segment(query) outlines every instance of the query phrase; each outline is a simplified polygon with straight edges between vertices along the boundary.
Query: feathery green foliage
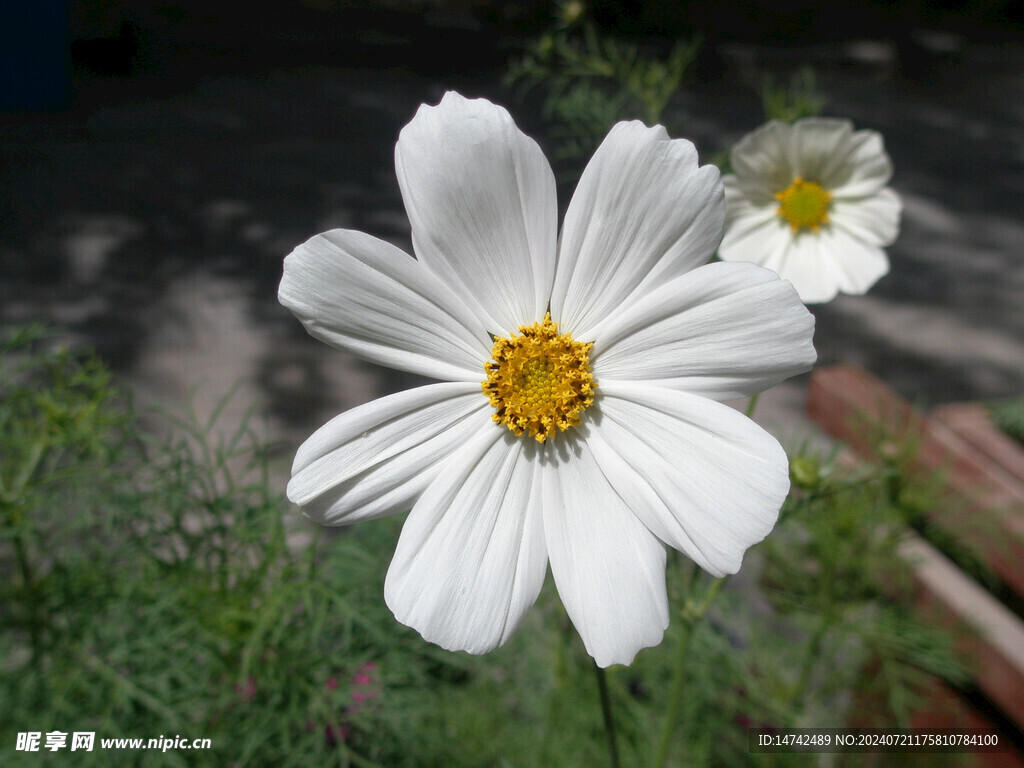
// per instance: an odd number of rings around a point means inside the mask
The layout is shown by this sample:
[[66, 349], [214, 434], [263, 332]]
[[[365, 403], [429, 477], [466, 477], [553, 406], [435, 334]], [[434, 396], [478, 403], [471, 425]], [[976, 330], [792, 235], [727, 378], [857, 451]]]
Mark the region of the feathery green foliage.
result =
[[[0, 365], [0, 479], [1, 655], [0, 706], [8, 716], [0, 730], [7, 766], [37, 766], [50, 754], [13, 751], [18, 732], [95, 732], [95, 750], [55, 753], [63, 763], [78, 766], [546, 766], [604, 765], [605, 743], [592, 666], [550, 583], [508, 645], [482, 658], [442, 651], [396, 623], [383, 602], [383, 580], [401, 522], [381, 520], [321, 538], [281, 499], [282, 476], [246, 422], [225, 431], [216, 413], [202, 425], [190, 418], [166, 419], [155, 434], [141, 431], [134, 410], [97, 359], [68, 352], [37, 328], [5, 337]], [[607, 671], [624, 765], [650, 765], [662, 740], [677, 648], [686, 634], [681, 721], [669, 725], [666, 756], [672, 766], [769, 766], [798, 764], [800, 756], [747, 753], [747, 726], [842, 725], [865, 696], [902, 724], [925, 680], [963, 678], [948, 636], [908, 618], [896, 549], [904, 514], [887, 469], [843, 479], [827, 463], [807, 456], [800, 483], [772, 537], [752, 552], [742, 577], [730, 582], [704, 615], [710, 581], [680, 555], [670, 560], [669, 585], [674, 614], [663, 647], [642, 652], [632, 666]], [[211, 738], [210, 750], [102, 749], [101, 738]]]
[[506, 74], [506, 84], [517, 87], [521, 95], [536, 87], [543, 92], [543, 112], [561, 142], [558, 158], [577, 162], [590, 156], [613, 124], [621, 120], [642, 119], [648, 126], [666, 122], [666, 108], [686, 83], [700, 47], [700, 40], [679, 40], [665, 54], [643, 49], [636, 44], [623, 41], [601, 32], [587, 15], [581, 2], [569, 2], [562, 5], [554, 26], [529, 45], [521, 56], [511, 61]]
[[990, 412], [997, 427], [1007, 435], [1024, 444], [1024, 396], [990, 404]]
[[780, 85], [769, 74], [763, 79], [760, 91], [761, 102], [766, 120], [776, 119], [792, 123], [802, 118], [820, 116], [826, 104], [827, 100], [817, 87], [814, 71], [810, 66], [804, 66], [792, 75], [787, 85]]

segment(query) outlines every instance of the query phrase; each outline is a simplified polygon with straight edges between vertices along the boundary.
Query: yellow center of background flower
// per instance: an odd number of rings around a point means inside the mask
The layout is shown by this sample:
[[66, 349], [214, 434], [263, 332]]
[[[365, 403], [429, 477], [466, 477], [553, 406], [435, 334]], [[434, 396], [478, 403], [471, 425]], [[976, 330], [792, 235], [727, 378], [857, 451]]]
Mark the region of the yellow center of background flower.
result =
[[828, 222], [828, 211], [832, 195], [816, 182], [807, 181], [797, 176], [789, 187], [774, 195], [779, 202], [778, 215], [789, 223], [794, 234], [803, 228], [817, 232], [821, 225]]
[[521, 326], [517, 336], [496, 338], [492, 350], [492, 361], [485, 363], [486, 379], [481, 387], [495, 410], [492, 420], [506, 426], [517, 436], [527, 432], [541, 444], [555, 434], [579, 423], [579, 414], [593, 403], [595, 383], [590, 371], [589, 356], [593, 344], [575, 341], [570, 334], [559, 334], [557, 326], [547, 314], [542, 322]]

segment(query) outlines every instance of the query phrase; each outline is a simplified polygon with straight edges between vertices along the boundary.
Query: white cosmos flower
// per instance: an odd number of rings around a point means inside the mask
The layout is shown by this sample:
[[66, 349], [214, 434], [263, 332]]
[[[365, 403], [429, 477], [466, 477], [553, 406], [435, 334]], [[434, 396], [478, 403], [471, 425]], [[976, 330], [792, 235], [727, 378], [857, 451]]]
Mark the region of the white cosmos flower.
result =
[[598, 665], [629, 663], [639, 649], [659, 643], [669, 619], [665, 582], [666, 544], [682, 551], [716, 577], [738, 570], [744, 551], [770, 532], [789, 486], [786, 454], [772, 437], [735, 410], [716, 401], [757, 392], [813, 365], [813, 321], [788, 282], [752, 264], [707, 264], [722, 235], [725, 203], [717, 169], [698, 166], [694, 145], [637, 122], [616, 124], [589, 164], [569, 205], [559, 243], [554, 175], [537, 144], [519, 131], [506, 111], [493, 104], [448, 93], [437, 107], [423, 106], [401, 133], [396, 149], [397, 176], [411, 224], [415, 259], [382, 240], [355, 231], [335, 230], [314, 237], [286, 257], [279, 297], [315, 338], [380, 364], [443, 380], [355, 407], [324, 425], [299, 448], [287, 494], [310, 518], [336, 526], [410, 510], [387, 575], [384, 597], [397, 619], [446, 649], [483, 653], [505, 642], [539, 594], [548, 564], [568, 613]]
[[893, 171], [880, 134], [866, 130], [854, 131], [849, 120], [808, 118], [789, 124], [775, 119], [743, 138], [731, 151], [732, 174], [724, 177], [727, 207], [726, 232], [718, 253], [724, 261], [749, 261], [771, 269], [793, 283], [804, 303], [829, 302], [838, 293], [863, 294], [890, 269], [883, 247], [892, 244], [898, 233], [902, 201], [887, 185]]

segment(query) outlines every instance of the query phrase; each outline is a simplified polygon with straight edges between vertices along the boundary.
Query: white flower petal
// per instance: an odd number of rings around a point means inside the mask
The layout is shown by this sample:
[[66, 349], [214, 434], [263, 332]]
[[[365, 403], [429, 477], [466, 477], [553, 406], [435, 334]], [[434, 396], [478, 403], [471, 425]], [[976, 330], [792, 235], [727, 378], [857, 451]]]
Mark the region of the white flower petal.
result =
[[868, 130], [853, 131], [853, 126], [848, 120], [829, 118], [804, 118], [791, 125], [774, 119], [744, 137], [731, 151], [731, 165], [745, 191], [757, 191], [755, 202], [761, 203], [766, 192], [774, 193], [785, 189], [798, 177], [819, 183], [835, 197], [862, 197], [875, 194], [885, 186], [892, 174], [892, 167], [879, 133]]
[[861, 198], [875, 194], [884, 188], [890, 179], [893, 171], [890, 159], [885, 151], [882, 137], [879, 133], [869, 130], [861, 130], [852, 134], [843, 151], [835, 158], [830, 175], [822, 180], [822, 184], [833, 193], [833, 200], [848, 198]]
[[860, 199], [835, 199], [832, 203], [829, 216], [833, 226], [846, 231], [854, 237], [867, 243], [877, 246], [886, 246], [894, 242], [898, 234], [902, 207], [902, 203], [898, 195], [891, 188], [886, 188], [871, 197]]
[[775, 197], [776, 189], [771, 189], [765, 184], [759, 183], [759, 179], [741, 179], [733, 174], [722, 176], [726, 202], [726, 233], [741, 221], [755, 218], [760, 221], [778, 217], [779, 202]]
[[[790, 227], [780, 220], [770, 225], [764, 232], [763, 246], [765, 253], [760, 265], [777, 273], [782, 279], [794, 282], [790, 276], [790, 265], [791, 257], [796, 248], [796, 242]], [[803, 301], [807, 301], [798, 289], [798, 293]]]
[[811, 369], [817, 356], [812, 345], [814, 320], [789, 282], [779, 279], [775, 273], [752, 264], [719, 262], [698, 268], [675, 279], [648, 295], [644, 301], [624, 308], [602, 326], [595, 340], [592, 369], [602, 391], [608, 380], [643, 382], [704, 395], [721, 401], [758, 393], [789, 377]]
[[717, 255], [724, 261], [744, 261], [754, 263], [774, 271], [784, 278], [789, 279], [784, 270], [787, 253], [792, 244], [793, 236], [789, 225], [777, 215], [775, 207], [734, 204], [730, 201], [730, 219]]
[[385, 584], [385, 600], [399, 621], [418, 630], [424, 638], [447, 649], [483, 653], [505, 643], [537, 596], [543, 583], [547, 561], [541, 516], [541, 494], [537, 447], [496, 428], [495, 433], [480, 435], [455, 454], [416, 504], [405, 523]]
[[741, 181], [762, 184], [773, 193], [786, 188], [792, 183], [795, 174], [790, 155], [790, 125], [778, 120], [772, 120], [742, 138], [732, 149], [730, 155], [730, 165]]
[[440, 470], [444, 461], [469, 438], [478, 433], [501, 434], [490, 418], [490, 407], [478, 384], [457, 382], [428, 385], [378, 399], [337, 416], [314, 433], [299, 449], [295, 458], [286, 495], [312, 519], [331, 525], [342, 525], [407, 510]]
[[[794, 235], [788, 233], [788, 245], [784, 250], [772, 252], [778, 257], [778, 273], [793, 284], [804, 303], [824, 303], [832, 300], [839, 291], [841, 277], [832, 254], [824, 246], [823, 236], [828, 229], [824, 227], [818, 232], [801, 231]], [[852, 238], [846, 238], [852, 243]]]
[[553, 575], [561, 599], [586, 648], [599, 667], [630, 663], [640, 649], [658, 644], [668, 624], [664, 547], [632, 512], [603, 474], [583, 436], [567, 433], [558, 437], [558, 442], [545, 447], [546, 454], [543, 466], [544, 529]]
[[333, 230], [314, 237], [296, 248], [284, 261], [284, 274], [279, 290], [279, 301], [294, 313], [313, 337], [379, 364], [443, 380], [480, 381], [492, 345], [482, 325], [449, 287], [403, 251], [381, 240], [357, 231]]
[[422, 106], [413, 120], [402, 130], [395, 153], [398, 180], [412, 227], [412, 236], [416, 257], [469, 301], [488, 332], [508, 336], [522, 324], [543, 320], [554, 270], [557, 235], [557, 206], [554, 176], [538, 145], [518, 130], [507, 111], [485, 100], [469, 100], [449, 91], [437, 107]]
[[837, 290], [847, 294], [858, 295], [866, 293], [878, 280], [889, 272], [890, 266], [888, 258], [882, 248], [849, 235], [837, 227], [828, 227], [821, 230], [819, 238], [819, 258], [830, 266]]
[[883, 249], [860, 240], [834, 225], [822, 226], [818, 233], [802, 231], [790, 237], [788, 249], [773, 251], [773, 255], [781, 254], [778, 269], [780, 275], [793, 283], [802, 301], [809, 304], [831, 301], [839, 292], [856, 295], [863, 294], [881, 277], [889, 272], [889, 261]]
[[[793, 176], [819, 183], [827, 189], [833, 189], [838, 178], [847, 173], [849, 164], [848, 155], [852, 147], [853, 126], [850, 120], [812, 117], [799, 120], [788, 127], [789, 139], [787, 162]], [[791, 177], [786, 186], [793, 181]]]
[[733, 408], [692, 394], [655, 387], [609, 382], [600, 399], [600, 417], [594, 420], [590, 443], [603, 473], [634, 512], [660, 539], [685, 553], [715, 577], [737, 572], [745, 551], [771, 532], [789, 488], [788, 461], [785, 452], [773, 437]]
[[552, 317], [563, 331], [588, 341], [599, 323], [629, 298], [633, 302], [654, 287], [709, 260], [721, 238], [724, 219], [723, 191], [717, 169], [710, 165], [698, 168], [696, 148], [687, 140], [670, 140], [663, 127], [648, 128], [638, 122], [616, 124], [586, 167], [566, 214], [551, 300]]

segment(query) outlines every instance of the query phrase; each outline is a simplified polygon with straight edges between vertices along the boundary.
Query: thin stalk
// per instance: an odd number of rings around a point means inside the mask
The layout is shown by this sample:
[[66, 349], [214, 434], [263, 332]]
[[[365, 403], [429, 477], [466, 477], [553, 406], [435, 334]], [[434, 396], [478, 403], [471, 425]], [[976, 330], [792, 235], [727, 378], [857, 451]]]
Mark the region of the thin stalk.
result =
[[[654, 768], [663, 768], [667, 765], [669, 750], [681, 707], [686, 675], [686, 665], [691, 638], [717, 594], [724, 579], [716, 579], [709, 588], [702, 601], [696, 605], [684, 604], [682, 631], [676, 657], [669, 702], [666, 712], [659, 748], [653, 764]], [[691, 592], [698, 579], [695, 577], [691, 585]]]
[[39, 441], [32, 444], [27, 461], [23, 464], [17, 476], [13, 481], [12, 487], [8, 491], [0, 482], [0, 501], [13, 505], [24, 492], [41, 461], [46, 447], [43, 442]]
[[596, 674], [601, 703], [602, 712], [604, 720], [610, 763], [613, 768], [620, 768], [620, 763], [618, 751], [615, 725], [608, 688], [605, 670], [594, 662], [594, 667]]
[[37, 667], [41, 666], [41, 646], [39, 604], [36, 593], [36, 583], [32, 566], [27, 553], [24, 529], [17, 531], [13, 540], [15, 552], [23, 584], [23, 588], [29, 612], [29, 631], [33, 665]]
[[673, 676], [669, 702], [665, 717], [660, 744], [654, 763], [654, 768], [663, 768], [667, 765], [668, 753], [675, 722], [676, 722], [681, 704], [685, 678], [685, 661], [687, 657], [690, 638], [692, 634], [690, 622], [685, 622], [682, 630], [683, 634], [679, 642]]
[[760, 393], [756, 393], [751, 396], [748, 402], [745, 414], [748, 418], [752, 418], [755, 411], [759, 396]]
[[810, 640], [808, 646], [800, 672], [792, 701], [793, 709], [799, 712], [807, 695], [813, 671], [825, 637], [832, 623], [831, 612], [823, 615]]
[[[819, 605], [824, 602], [825, 608], [816, 627], [810, 638], [804, 656], [791, 705], [797, 713], [802, 708], [809, 689], [811, 680], [822, 645], [835, 620], [835, 607], [834, 594], [829, 594], [835, 581], [833, 564], [829, 558], [825, 557], [822, 562], [823, 572], [818, 582], [818, 597]], [[835, 513], [837, 505], [834, 496], [827, 506], [828, 512]]]

